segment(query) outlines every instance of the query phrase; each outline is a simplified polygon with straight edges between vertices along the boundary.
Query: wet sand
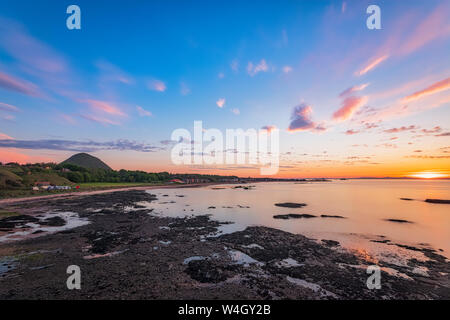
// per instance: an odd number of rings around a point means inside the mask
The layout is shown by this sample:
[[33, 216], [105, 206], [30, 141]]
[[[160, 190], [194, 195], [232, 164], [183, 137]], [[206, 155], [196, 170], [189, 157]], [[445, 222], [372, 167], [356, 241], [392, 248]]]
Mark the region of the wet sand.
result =
[[[76, 213], [78, 218], [90, 223], [71, 229], [60, 230], [54, 233], [40, 232], [25, 240], [0, 243], [0, 299], [450, 299], [450, 263], [435, 250], [412, 247], [404, 248], [422, 254], [425, 259], [410, 259], [403, 267], [383, 261], [371, 261], [369, 257], [352, 253], [342, 248], [337, 241], [317, 240], [267, 227], [249, 227], [242, 231], [221, 235], [216, 232], [223, 222], [213, 221], [208, 215], [199, 215], [182, 218], [161, 217], [136, 203], [156, 201], [156, 197], [141, 189], [115, 192], [111, 190], [73, 197], [41, 199], [37, 201], [16, 202], [1, 205], [5, 209], [36, 218], [34, 227], [38, 229], [42, 227], [39, 223], [53, 223], [63, 227], [59, 219], [48, 220], [49, 216], [67, 212]], [[368, 289], [366, 267], [375, 263], [382, 268], [381, 289]], [[81, 290], [68, 290], [66, 286], [67, 275], [66, 270], [69, 265], [78, 265], [81, 270]], [[19, 219], [10, 219], [3, 234], [30, 227]]]

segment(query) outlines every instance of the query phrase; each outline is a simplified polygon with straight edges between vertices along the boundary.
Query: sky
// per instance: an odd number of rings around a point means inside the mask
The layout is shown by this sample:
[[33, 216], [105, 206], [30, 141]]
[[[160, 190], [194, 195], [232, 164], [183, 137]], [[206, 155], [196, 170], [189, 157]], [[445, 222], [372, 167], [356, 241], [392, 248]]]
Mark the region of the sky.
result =
[[[172, 132], [180, 127], [193, 131], [194, 121], [202, 121], [204, 128], [231, 129], [278, 129], [280, 138], [280, 167], [275, 177], [295, 178], [312, 177], [399, 177], [429, 172], [450, 175], [450, 1], [423, 1], [243, 1], [102, 1], [17, 0], [0, 2], [0, 162], [59, 162], [78, 152], [88, 152], [100, 158], [115, 169], [203, 173], [260, 177], [259, 165], [175, 165], [171, 159]], [[68, 30], [66, 8], [74, 3], [81, 8], [81, 30]], [[366, 8], [372, 4], [379, 5], [381, 12], [381, 29], [368, 29]]]

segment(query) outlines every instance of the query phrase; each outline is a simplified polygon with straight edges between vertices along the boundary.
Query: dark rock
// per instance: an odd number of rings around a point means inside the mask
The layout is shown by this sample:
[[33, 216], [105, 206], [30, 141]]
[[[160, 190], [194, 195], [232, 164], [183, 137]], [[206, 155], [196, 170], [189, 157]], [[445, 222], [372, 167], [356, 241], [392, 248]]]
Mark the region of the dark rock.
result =
[[308, 204], [302, 203], [295, 203], [288, 202], [284, 203], [277, 203], [274, 205], [280, 207], [293, 208], [300, 208], [305, 206]]
[[331, 240], [321, 240], [324, 244], [330, 247], [338, 246], [341, 244], [337, 241]]
[[436, 199], [427, 199], [424, 201], [430, 203], [445, 204], [450, 204], [450, 200]]
[[54, 226], [54, 227], [58, 226], [62, 226], [66, 225], [66, 221], [62, 218], [58, 216], [53, 217], [49, 218], [39, 222], [40, 225], [50, 226]]
[[385, 219], [385, 221], [400, 223], [414, 223], [412, 222], [407, 220], [399, 219]]
[[206, 260], [196, 260], [189, 262], [188, 267], [185, 271], [191, 278], [200, 282], [205, 283], [216, 283], [224, 281], [233, 275], [234, 272], [237, 268], [237, 266], [231, 265], [221, 265], [217, 264], [213, 261], [208, 259]]
[[337, 215], [321, 215], [322, 218], [332, 218], [345, 219], [346, 217], [341, 216]]
[[292, 219], [309, 218], [313, 218], [317, 217], [315, 215], [305, 214], [285, 214], [281, 215], [274, 215], [273, 218], [276, 219]]

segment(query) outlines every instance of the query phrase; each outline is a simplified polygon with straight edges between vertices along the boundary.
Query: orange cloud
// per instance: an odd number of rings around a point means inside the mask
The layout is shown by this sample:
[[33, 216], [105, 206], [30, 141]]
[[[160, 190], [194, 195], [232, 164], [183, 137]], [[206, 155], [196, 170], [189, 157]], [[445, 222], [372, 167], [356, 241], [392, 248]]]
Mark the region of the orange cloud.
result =
[[384, 55], [382, 56], [370, 61], [367, 65], [355, 73], [356, 74], [354, 75], [361, 76], [372, 70], [389, 57], [389, 55]]
[[333, 114], [333, 120], [339, 121], [343, 121], [348, 119], [362, 106], [368, 101], [367, 97], [363, 97], [351, 96], [349, 97], [348, 97], [342, 102], [342, 106]]
[[448, 78], [443, 80], [435, 83], [428, 87], [422, 90], [416, 92], [402, 99], [402, 102], [405, 103], [417, 100], [425, 96], [437, 93], [446, 90], [450, 89], [450, 77]]

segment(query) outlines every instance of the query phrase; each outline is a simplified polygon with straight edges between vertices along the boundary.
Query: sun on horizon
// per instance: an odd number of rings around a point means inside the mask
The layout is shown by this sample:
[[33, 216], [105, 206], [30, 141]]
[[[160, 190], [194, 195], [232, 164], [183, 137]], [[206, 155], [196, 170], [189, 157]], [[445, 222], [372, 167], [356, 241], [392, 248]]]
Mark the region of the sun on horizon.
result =
[[445, 173], [434, 171], [424, 171], [422, 172], [418, 172], [410, 174], [409, 177], [419, 178], [424, 179], [446, 178], [450, 176], [449, 175]]

